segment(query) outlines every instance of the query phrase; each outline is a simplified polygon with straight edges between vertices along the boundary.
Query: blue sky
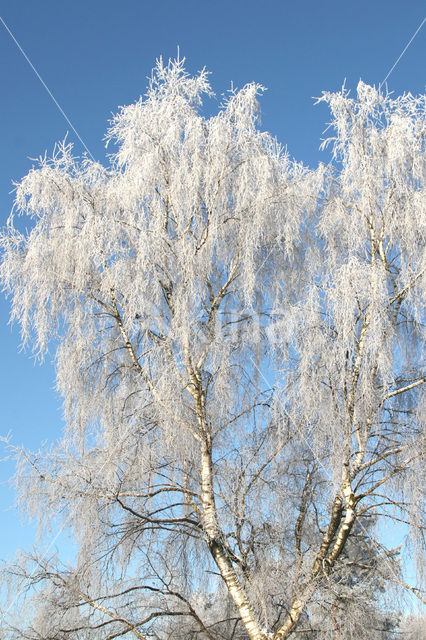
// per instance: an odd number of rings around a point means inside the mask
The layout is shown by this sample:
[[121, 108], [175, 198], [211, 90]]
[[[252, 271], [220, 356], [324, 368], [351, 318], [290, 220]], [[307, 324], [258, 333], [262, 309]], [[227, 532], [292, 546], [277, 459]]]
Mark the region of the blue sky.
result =
[[[346, 86], [354, 91], [359, 79], [377, 85], [382, 81], [425, 16], [424, 0], [321, 0], [262, 0], [180, 0], [120, 0], [73, 0], [7, 0], [1, 5], [0, 14], [94, 156], [103, 162], [105, 155], [103, 139], [108, 120], [119, 105], [128, 104], [145, 92], [146, 80], [158, 56], [175, 57], [179, 44], [181, 56], [187, 57], [187, 69], [194, 72], [205, 66], [212, 72], [211, 81], [218, 98], [232, 83], [238, 87], [254, 79], [269, 88], [261, 102], [263, 127], [273, 133], [296, 159], [312, 166], [328, 158], [317, 149], [329, 115], [323, 105], [315, 106], [312, 97], [321, 95], [321, 90], [339, 90], [346, 78]], [[20, 179], [32, 167], [31, 159], [52, 150], [55, 142], [63, 139], [68, 130], [78, 155], [84, 149], [2, 24], [0, 23], [0, 79], [2, 87], [0, 129], [0, 218], [3, 226], [12, 206], [11, 181]], [[58, 438], [62, 429], [60, 401], [54, 393], [54, 373], [49, 361], [39, 368], [24, 351], [19, 352], [19, 333], [8, 326], [8, 303], [0, 299], [0, 397], [1, 403], [0, 436], [12, 431], [14, 443], [36, 449], [42, 441]], [[423, 93], [425, 88], [426, 23], [388, 79], [389, 91]], [[13, 494], [3, 483], [0, 487], [0, 510], [3, 527], [0, 536], [1, 557], [9, 557], [18, 546], [27, 546], [33, 542], [33, 529], [19, 525], [19, 516], [11, 509]], [[0, 463], [0, 481], [4, 483], [14, 470], [10, 463]], [[214, 99], [206, 106], [213, 111], [216, 107]]]

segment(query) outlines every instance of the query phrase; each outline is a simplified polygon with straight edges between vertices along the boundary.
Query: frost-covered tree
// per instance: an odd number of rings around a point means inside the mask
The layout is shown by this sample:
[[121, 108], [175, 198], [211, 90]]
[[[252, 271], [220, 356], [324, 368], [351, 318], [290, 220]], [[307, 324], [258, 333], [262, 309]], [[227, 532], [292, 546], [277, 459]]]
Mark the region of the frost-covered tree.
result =
[[421, 640], [424, 636], [424, 631], [426, 623], [426, 618], [424, 614], [408, 614], [402, 621], [400, 626], [401, 630], [401, 635], [400, 637], [404, 640]]
[[[384, 564], [385, 574], [390, 570], [398, 572], [396, 561], [397, 553], [387, 553], [385, 557], [371, 542], [358, 522], [356, 530], [349, 539], [341, 556], [339, 566], [329, 581], [328, 588], [320, 590], [312, 601], [307, 604], [298, 624], [296, 637], [300, 640], [363, 640], [395, 640], [399, 637], [397, 629], [399, 623], [397, 589], [386, 589], [386, 579], [382, 576]], [[204, 618], [215, 621], [215, 638], [248, 638], [237, 615], [230, 616], [230, 600], [222, 588], [201, 604]], [[199, 636], [199, 627], [191, 620], [167, 619], [167, 637], [194, 640]]]
[[[322, 95], [332, 112], [331, 164], [311, 171], [292, 161], [271, 136], [259, 129], [257, 97], [263, 88], [253, 83], [226, 96], [216, 116], [202, 116], [201, 97], [211, 93], [206, 71], [190, 78], [180, 61], [157, 63], [145, 97], [117, 113], [106, 137], [114, 146], [109, 167], [73, 157], [70, 144], [59, 145], [51, 159], [44, 158], [17, 186], [15, 211], [32, 218], [31, 231], [23, 234], [15, 227], [13, 214], [3, 235], [2, 281], [12, 300], [12, 319], [21, 325], [23, 340], [43, 355], [49, 346], [55, 351], [57, 387], [64, 400], [66, 427], [60, 443], [33, 453], [18, 450], [17, 501], [28, 515], [39, 519], [42, 532], [62, 522], [79, 546], [73, 567], [38, 550], [18, 558], [2, 572], [23, 609], [10, 635], [14, 638], [181, 638], [239, 638], [284, 640], [297, 632], [312, 606], [359, 588], [356, 549], [364, 544], [360, 531], [367, 529], [375, 560], [363, 570], [368, 578], [403, 583], [390, 554], [381, 548], [371, 523], [396, 518], [409, 525], [415, 550], [422, 547], [424, 435], [422, 431], [422, 315], [425, 280], [425, 102], [409, 95], [393, 99], [360, 82], [354, 100], [345, 93]], [[421, 586], [411, 589], [422, 598]]]

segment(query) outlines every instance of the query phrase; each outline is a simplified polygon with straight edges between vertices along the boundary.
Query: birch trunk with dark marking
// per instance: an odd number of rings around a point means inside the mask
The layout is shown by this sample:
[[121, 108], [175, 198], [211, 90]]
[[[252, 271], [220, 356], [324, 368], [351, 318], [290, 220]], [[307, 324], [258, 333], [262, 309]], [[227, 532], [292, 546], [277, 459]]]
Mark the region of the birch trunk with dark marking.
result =
[[266, 640], [267, 636], [260, 626], [245, 593], [241, 586], [234, 568], [224, 548], [222, 541], [222, 533], [218, 521], [215, 503], [213, 483], [213, 475], [211, 443], [207, 441], [203, 443], [201, 452], [202, 478], [201, 498], [203, 509], [203, 525], [207, 538], [207, 543], [211, 554], [227, 587], [251, 640]]

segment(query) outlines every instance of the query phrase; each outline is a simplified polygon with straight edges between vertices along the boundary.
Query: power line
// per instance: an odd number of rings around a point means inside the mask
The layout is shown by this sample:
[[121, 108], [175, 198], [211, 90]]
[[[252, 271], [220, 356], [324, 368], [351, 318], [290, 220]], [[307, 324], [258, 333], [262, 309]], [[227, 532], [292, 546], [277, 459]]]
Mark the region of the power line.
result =
[[92, 160], [96, 160], [67, 115], [64, 111], [32, 62], [2, 17], [0, 15], [0, 20], [21, 53], [24, 57], [39, 80], [62, 115], [73, 131], [84, 148], [92, 159]]
[[379, 86], [383, 85], [391, 74], [405, 53], [419, 32], [426, 21], [426, 17], [425, 17], [405, 47], [391, 68], [382, 82], [381, 82]]

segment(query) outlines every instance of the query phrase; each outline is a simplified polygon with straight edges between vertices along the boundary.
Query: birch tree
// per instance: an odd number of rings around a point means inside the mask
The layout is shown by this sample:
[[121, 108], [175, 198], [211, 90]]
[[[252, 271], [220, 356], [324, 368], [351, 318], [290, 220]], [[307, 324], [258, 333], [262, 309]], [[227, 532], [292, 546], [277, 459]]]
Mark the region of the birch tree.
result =
[[[403, 577], [378, 533], [384, 521], [403, 521], [412, 533], [412, 549], [421, 552], [424, 528], [422, 486], [424, 463], [422, 339], [425, 277], [425, 97], [385, 95], [361, 82], [353, 99], [346, 92], [322, 94], [331, 111], [330, 163], [311, 170], [292, 160], [274, 138], [260, 129], [258, 99], [264, 87], [253, 83], [225, 95], [216, 115], [203, 116], [202, 98], [212, 95], [206, 71], [191, 77], [181, 61], [158, 61], [145, 96], [113, 117], [106, 139], [113, 146], [109, 166], [74, 157], [70, 143], [58, 144], [51, 158], [44, 157], [17, 186], [15, 208], [2, 235], [2, 282], [11, 299], [11, 318], [21, 326], [22, 340], [43, 358], [49, 347], [55, 358], [58, 391], [63, 399], [66, 426], [60, 442], [34, 453], [10, 447], [17, 457], [16, 498], [24, 513], [38, 521], [48, 540], [52, 527], [67, 527], [79, 549], [72, 567], [37, 548], [6, 566], [2, 576], [11, 584], [12, 599], [23, 607], [11, 629], [11, 638], [183, 638], [190, 624], [194, 638], [280, 640], [292, 637], [315, 604], [329, 598], [346, 575], [345, 597], [356, 591], [355, 572], [403, 586]], [[15, 223], [16, 214], [29, 216], [33, 226], [23, 234]], [[404, 586], [421, 599], [425, 597], [420, 584]], [[368, 531], [371, 562], [361, 553], [366, 537]], [[366, 574], [355, 564], [362, 555]]]

